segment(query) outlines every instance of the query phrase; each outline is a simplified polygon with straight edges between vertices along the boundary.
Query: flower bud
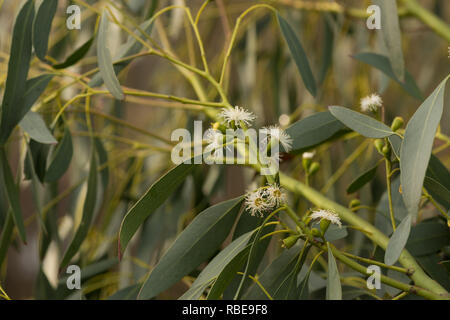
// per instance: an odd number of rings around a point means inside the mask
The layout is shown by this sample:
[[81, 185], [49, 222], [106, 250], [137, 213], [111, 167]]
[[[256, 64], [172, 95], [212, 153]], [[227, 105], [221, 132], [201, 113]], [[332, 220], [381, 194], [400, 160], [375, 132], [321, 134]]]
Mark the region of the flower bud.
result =
[[383, 155], [383, 153], [382, 149], [384, 146], [384, 141], [380, 139], [376, 139], [374, 142], [374, 145], [378, 152]]
[[328, 228], [330, 224], [330, 221], [326, 219], [321, 219], [320, 223], [320, 227], [322, 234], [323, 235], [324, 235]]
[[321, 237], [322, 235], [320, 231], [318, 229], [314, 228], [311, 230], [312, 235], [316, 237]]
[[361, 203], [359, 199], [353, 199], [349, 204], [349, 208], [354, 208], [360, 205]]
[[390, 149], [389, 145], [385, 145], [382, 149], [382, 151], [383, 155], [387, 158], [389, 158], [391, 153], [391, 147]]
[[309, 168], [311, 164], [312, 160], [309, 158], [302, 158], [302, 164], [305, 171], [309, 173]]
[[316, 173], [320, 168], [320, 164], [318, 162], [314, 162], [310, 165], [309, 170], [309, 175], [312, 175]]
[[288, 249], [295, 245], [295, 244], [298, 240], [299, 239], [299, 235], [292, 235], [282, 240], [283, 243], [282, 246], [283, 247]]
[[394, 132], [403, 127], [404, 123], [404, 121], [402, 117], [395, 117], [392, 123], [391, 128]]

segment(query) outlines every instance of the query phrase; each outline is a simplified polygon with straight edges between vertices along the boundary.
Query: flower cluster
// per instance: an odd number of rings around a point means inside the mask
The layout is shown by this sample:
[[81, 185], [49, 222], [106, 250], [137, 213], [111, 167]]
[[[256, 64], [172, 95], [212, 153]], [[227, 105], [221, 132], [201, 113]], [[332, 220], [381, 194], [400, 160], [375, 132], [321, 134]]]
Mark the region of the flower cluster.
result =
[[339, 217], [335, 212], [329, 210], [319, 209], [321, 210], [314, 211], [311, 213], [310, 218], [313, 220], [320, 219], [320, 220], [324, 219], [329, 221], [334, 224], [338, 225], [340, 228], [342, 225], [341, 221]]
[[376, 110], [381, 107], [383, 103], [382, 99], [379, 95], [375, 94], [372, 94], [363, 98], [362, 98], [360, 103], [362, 112], [366, 112], [370, 111], [374, 112], [378, 111]]
[[282, 205], [282, 204], [286, 202], [286, 195], [283, 190], [279, 185], [275, 184], [271, 184], [269, 185], [258, 189], [248, 193], [246, 197], [245, 204], [248, 210], [252, 216], [258, 215], [263, 218], [265, 212], [271, 211]]
[[233, 125], [237, 127], [241, 127], [241, 122], [248, 126], [250, 126], [252, 123], [256, 118], [256, 116], [251, 112], [243, 108], [236, 106], [233, 108], [223, 108], [220, 114], [219, 115], [224, 121], [228, 126], [232, 127]]
[[267, 135], [267, 143], [268, 143], [273, 139], [277, 141], [281, 144], [284, 149], [285, 152], [289, 152], [292, 148], [293, 139], [290, 136], [287, 132], [279, 127], [280, 126], [275, 125], [271, 125], [273, 126], [264, 127], [263, 129], [264, 131]]

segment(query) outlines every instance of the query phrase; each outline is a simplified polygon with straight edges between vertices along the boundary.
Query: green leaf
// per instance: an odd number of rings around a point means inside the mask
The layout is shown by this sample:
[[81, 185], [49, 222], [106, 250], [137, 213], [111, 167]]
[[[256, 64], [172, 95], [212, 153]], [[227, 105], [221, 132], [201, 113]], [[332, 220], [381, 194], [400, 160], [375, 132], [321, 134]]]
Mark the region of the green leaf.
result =
[[11, 169], [7, 158], [5, 149], [0, 147], [0, 160], [2, 168], [3, 183], [2, 184], [6, 190], [6, 192], [10, 206], [12, 210], [12, 214], [14, 222], [16, 226], [20, 237], [25, 244], [26, 242], [26, 234], [25, 227], [22, 215], [22, 212], [20, 204], [19, 191], [18, 186], [15, 184]]
[[421, 105], [414, 114], [408, 123], [405, 130], [404, 137], [401, 149], [400, 162], [402, 193], [405, 204], [410, 215], [416, 216], [422, 192], [422, 188], [432, 149], [435, 134], [441, 118], [443, 110], [445, 85], [449, 76], [443, 80], [433, 92]]
[[20, 127], [26, 132], [27, 132], [31, 139], [32, 139], [43, 144], [56, 144], [57, 141], [50, 132], [40, 114], [35, 112], [29, 111], [25, 116], [19, 123]]
[[450, 209], [450, 198], [448, 195], [450, 188], [450, 173], [448, 170], [437, 157], [432, 154], [429, 162], [424, 182], [424, 186], [433, 198], [446, 208], [447, 210]]
[[448, 189], [443, 185], [434, 179], [426, 176], [424, 180], [424, 186], [431, 195], [437, 200], [444, 205], [446, 209], [449, 209], [449, 205], [448, 201], [450, 200], [450, 190]]
[[[263, 272], [259, 277], [259, 281], [269, 294], [273, 294], [295, 267], [301, 246], [298, 244], [287, 250], [285, 250], [275, 259], [271, 263]], [[268, 298], [266, 294], [261, 289], [257, 284], [253, 284], [242, 298], [249, 300], [267, 300]]]
[[48, 42], [51, 29], [52, 22], [54, 18], [57, 9], [58, 1], [56, 0], [44, 0], [40, 6], [37, 13], [36, 17], [34, 21], [33, 32], [33, 43], [36, 55], [40, 60], [46, 62], [46, 58], [48, 47]]
[[353, 58], [370, 65], [378, 69], [402, 86], [403, 89], [412, 96], [419, 100], [423, 100], [423, 97], [417, 85], [412, 77], [409, 72], [405, 71], [405, 81], [403, 82], [396, 77], [389, 60], [387, 57], [379, 54], [371, 53], [360, 53], [353, 56]]
[[121, 257], [131, 239], [140, 226], [150, 215], [154, 213], [157, 208], [161, 206], [170, 195], [185, 179], [194, 168], [194, 164], [188, 164], [182, 163], [169, 171], [151, 186], [132, 208], [128, 211], [122, 222], [119, 233], [119, 241], [118, 245], [119, 257]]
[[305, 86], [310, 93], [315, 97], [317, 93], [317, 90], [315, 80], [313, 75], [305, 52], [295, 32], [286, 20], [277, 12], [277, 19], [281, 30], [290, 50], [292, 56], [302, 77]]
[[34, 1], [28, 0], [21, 9], [16, 19], [14, 27], [8, 69], [1, 111], [0, 132], [0, 145], [5, 143], [11, 132], [25, 114], [20, 108], [26, 87], [26, 81], [28, 73], [32, 51], [32, 32], [34, 13]]
[[442, 223], [434, 222], [424, 222], [418, 224], [411, 229], [411, 233], [407, 242], [406, 247], [410, 253], [416, 256], [421, 256], [436, 253], [446, 246], [450, 245], [450, 230], [447, 226]]
[[400, 154], [401, 146], [403, 141], [401, 137], [397, 135], [392, 135], [388, 137], [388, 140], [391, 145], [393, 151], [398, 160], [399, 158], [400, 160]]
[[64, 62], [59, 64], [53, 65], [53, 68], [58, 69], [64, 69], [69, 67], [75, 64], [79, 61], [87, 54], [91, 47], [94, 41], [95, 37], [95, 35], [88, 40], [80, 47], [77, 49], [68, 57], [66, 59]]
[[340, 276], [338, 271], [336, 262], [331, 250], [329, 242], [327, 243], [328, 249], [328, 272], [326, 292], [326, 300], [342, 300], [342, 289], [340, 280]]
[[46, 171], [45, 176], [45, 182], [53, 182], [59, 180], [61, 177], [67, 170], [70, 164], [73, 154], [73, 149], [72, 138], [70, 132], [70, 130], [66, 127], [64, 131], [64, 135], [62, 139], [59, 143], [57, 147], [54, 151], [51, 156], [51, 162]]
[[73, 239], [65, 253], [60, 265], [60, 269], [61, 268], [65, 267], [79, 250], [83, 242], [87, 235], [93, 219], [97, 196], [97, 165], [96, 154], [94, 150], [93, 150], [91, 155], [90, 168], [88, 179], [87, 191], [85, 200], [83, 208], [83, 214], [81, 222], [77, 230]]
[[405, 72], [405, 68], [402, 48], [401, 33], [400, 29], [397, 5], [397, 1], [374, 0], [372, 4], [378, 5], [381, 10], [382, 27], [381, 30], [387, 49], [390, 62], [395, 75], [400, 81], [404, 82]]
[[[252, 230], [242, 235], [229, 244], [229, 245], [218, 254], [214, 258], [202, 271], [194, 282], [189, 290], [178, 299], [183, 300], [194, 300], [200, 298], [203, 292], [210, 284], [214, 283], [213, 288], [208, 295], [208, 299], [218, 298], [219, 297], [224, 288], [223, 283], [227, 284], [222, 274], [229, 264], [235, 262], [239, 262], [240, 259], [243, 264], [243, 257], [248, 250], [244, 250], [249, 248], [248, 243], [253, 233]], [[219, 277], [221, 277], [221, 283], [215, 284]]]
[[218, 204], [208, 208], [199, 214], [178, 237], [149, 275], [142, 288], [139, 295], [139, 299], [151, 299], [177, 282], [184, 276], [192, 271], [211, 256], [221, 245], [228, 235], [240, 210], [243, 197], [239, 197]]
[[[114, 60], [119, 60], [132, 55], [139, 53], [143, 45], [133, 37], [130, 35], [128, 38], [127, 42], [120, 47], [116, 56]], [[101, 74], [99, 73], [94, 75], [91, 80], [88, 84], [91, 87], [95, 87], [99, 86], [103, 84], [103, 80]], [[146, 33], [150, 33], [152, 29], [153, 25], [153, 20], [149, 19], [140, 25], [141, 30], [145, 31]], [[130, 61], [123, 62], [114, 64], [114, 71], [117, 76], [124, 68], [129, 65]], [[135, 35], [139, 37], [145, 41], [146, 40], [140, 32], [139, 30], [135, 30]]]
[[[108, 160], [108, 154], [104, 147], [103, 143], [102, 143], [101, 139], [95, 137], [94, 142], [94, 143], [99, 160], [99, 165], [101, 166], [107, 164]], [[102, 181], [103, 189], [106, 190], [108, 186], [109, 178], [109, 173], [108, 166], [105, 166], [100, 172], [101, 177]]]
[[412, 215], [408, 214], [397, 227], [389, 241], [387, 248], [386, 248], [384, 260], [387, 265], [391, 265], [395, 264], [399, 257], [407, 242], [411, 229]]
[[355, 192], [359, 190], [365, 185], [369, 182], [373, 180], [373, 179], [376, 175], [377, 167], [378, 169], [378, 164], [372, 168], [367, 171], [355, 179], [350, 185], [347, 189], [347, 194], [350, 194]]
[[119, 100], [123, 100], [125, 97], [119, 82], [114, 72], [112, 60], [110, 52], [107, 44], [108, 28], [109, 22], [108, 17], [108, 13], [105, 9], [102, 14], [98, 35], [97, 44], [97, 52], [98, 62], [100, 73], [107, 88], [114, 97]]
[[11, 243], [14, 229], [14, 225], [12, 209], [11, 208], [7, 211], [7, 215], [5, 223], [3, 226], [1, 235], [0, 240], [0, 267], [3, 267], [2, 266]]
[[330, 106], [329, 109], [332, 115], [335, 117], [348, 127], [364, 136], [371, 138], [382, 138], [387, 137], [395, 133], [387, 126], [383, 123], [370, 117], [350, 109], [338, 106]]
[[286, 133], [290, 135], [293, 140], [292, 149], [292, 153], [300, 153], [312, 148], [320, 144], [342, 135], [348, 131], [347, 127], [345, 126], [329, 112], [319, 112], [296, 122], [286, 129]]
[[141, 284], [138, 283], [119, 290], [109, 297], [108, 296], [107, 300], [136, 300], [138, 295]]

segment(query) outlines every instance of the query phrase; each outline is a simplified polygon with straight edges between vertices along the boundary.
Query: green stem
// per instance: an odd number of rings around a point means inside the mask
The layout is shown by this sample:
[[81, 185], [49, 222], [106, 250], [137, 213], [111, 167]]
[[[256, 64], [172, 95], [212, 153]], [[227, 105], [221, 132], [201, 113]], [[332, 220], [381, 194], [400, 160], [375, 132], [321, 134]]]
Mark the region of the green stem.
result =
[[391, 164], [390, 160], [387, 158], [385, 159], [386, 167], [386, 181], [387, 187], [388, 201], [390, 216], [392, 227], [394, 232], [396, 229], [396, 225], [394, 212], [393, 205], [391, 187], [391, 178], [390, 180], [391, 172]]

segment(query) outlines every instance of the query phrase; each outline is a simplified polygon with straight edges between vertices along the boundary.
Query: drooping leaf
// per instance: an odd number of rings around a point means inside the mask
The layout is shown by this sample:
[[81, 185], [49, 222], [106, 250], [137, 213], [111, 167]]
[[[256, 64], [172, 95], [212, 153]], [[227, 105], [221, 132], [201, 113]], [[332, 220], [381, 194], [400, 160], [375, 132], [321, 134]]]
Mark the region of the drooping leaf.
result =
[[295, 32], [286, 20], [277, 12], [277, 19], [281, 30], [290, 50], [292, 56], [302, 77], [305, 86], [310, 93], [315, 97], [317, 93], [317, 90], [315, 80], [313, 75], [305, 52]]
[[[119, 60], [124, 58], [138, 53], [142, 48], [143, 44], [130, 35], [126, 43], [125, 43], [119, 48], [118, 53], [113, 60]], [[95, 87], [99, 86], [103, 84], [102, 74], [98, 73], [91, 78], [91, 81], [87, 84], [91, 87]], [[145, 31], [146, 33], [150, 33], [152, 29], [153, 25], [153, 20], [149, 19], [140, 25], [141, 30]], [[124, 68], [125, 68], [129, 65], [130, 61], [123, 62], [114, 64], [114, 71], [117, 76]], [[144, 40], [142, 35], [139, 30], [136, 30], [134, 34]]]
[[94, 41], [95, 37], [96, 36], [93, 36], [88, 40], [81, 46], [77, 49], [69, 56], [68, 56], [64, 62], [59, 64], [53, 65], [53, 68], [58, 69], [64, 69], [69, 67], [75, 64], [79, 61], [87, 54], [91, 47]]
[[450, 172], [435, 155], [431, 155], [427, 170], [426, 175], [424, 182], [424, 186], [433, 198], [442, 205], [448, 210], [450, 209], [450, 197], [447, 195], [450, 190]]
[[349, 131], [346, 127], [329, 112], [320, 112], [295, 122], [285, 130], [290, 135], [293, 140], [292, 149], [291, 153], [300, 153], [305, 151], [329, 140], [337, 137]]
[[25, 116], [19, 123], [20, 127], [29, 135], [31, 139], [44, 144], [56, 144], [57, 140], [53, 136], [47, 127], [44, 121], [40, 115], [35, 112], [29, 111]]
[[48, 47], [48, 42], [52, 24], [57, 8], [58, 0], [44, 0], [40, 6], [37, 13], [34, 21], [33, 30], [33, 43], [36, 55], [40, 60], [46, 62], [46, 58]]
[[327, 243], [328, 249], [328, 272], [326, 292], [326, 300], [342, 300], [342, 289], [340, 279], [339, 271], [338, 271], [336, 262], [331, 250], [329, 243]]
[[[237, 257], [242, 258], [241, 254], [247, 246], [253, 232], [247, 232], [236, 239], [218, 254], [202, 271], [194, 282], [189, 290], [178, 299], [183, 300], [191, 300], [198, 299], [206, 288], [220, 277], [225, 268]], [[219, 290], [218, 291], [218, 284], [211, 295], [210, 291], [210, 299], [216, 296]]]
[[[99, 138], [94, 138], [94, 143], [98, 157], [99, 157], [99, 165], [102, 166], [108, 163], [108, 154], [104, 147], [103, 143], [102, 142]], [[100, 172], [101, 177], [104, 190], [106, 190], [108, 186], [109, 178], [109, 171], [108, 166], [105, 166]]]
[[128, 211], [122, 222], [119, 234], [119, 241], [118, 245], [119, 257], [123, 254], [129, 242], [139, 227], [150, 215], [154, 213], [157, 208], [161, 206], [170, 195], [185, 179], [194, 168], [194, 164], [190, 164], [182, 163], [169, 171], [151, 186], [132, 208]]
[[139, 299], [149, 299], [154, 297], [177, 282], [184, 276], [193, 270], [212, 255], [223, 242], [228, 235], [240, 209], [243, 198], [239, 197], [218, 204], [208, 208], [198, 215], [178, 237], [149, 275], [142, 288], [139, 294]]
[[332, 115], [335, 117], [349, 128], [359, 133], [364, 136], [371, 138], [382, 138], [387, 137], [395, 133], [387, 126], [383, 123], [370, 117], [360, 113], [344, 107], [336, 106], [330, 106], [329, 109]]
[[65, 173], [69, 166], [72, 159], [73, 153], [73, 149], [72, 138], [70, 132], [70, 130], [66, 127], [64, 131], [64, 135], [62, 139], [54, 151], [51, 156], [51, 161], [45, 174], [45, 182], [53, 182], [59, 180], [61, 176]]
[[11, 169], [7, 158], [5, 149], [0, 147], [0, 159], [2, 170], [3, 181], [2, 185], [5, 189], [12, 213], [13, 219], [16, 226], [21, 239], [24, 242], [26, 242], [26, 233], [20, 204], [19, 191], [18, 187], [14, 181]]
[[439, 251], [444, 247], [450, 245], [450, 229], [445, 225], [441, 223], [435, 222], [422, 222], [411, 228], [411, 233], [407, 242], [406, 247], [410, 253], [416, 256], [421, 256], [435, 253]]
[[107, 41], [109, 20], [107, 11], [105, 10], [102, 14], [101, 20], [98, 33], [97, 48], [97, 52], [98, 62], [100, 73], [107, 88], [114, 97], [119, 100], [123, 100], [125, 97], [119, 82], [116, 76], [114, 71], [113, 66], [111, 55], [108, 46]]
[[384, 260], [387, 265], [393, 265], [398, 259], [407, 242], [411, 229], [412, 215], [408, 214], [397, 227], [390, 239], [387, 248], [386, 248]]
[[407, 124], [401, 149], [400, 162], [402, 193], [404, 201], [409, 213], [414, 216], [417, 214], [419, 202], [421, 197], [423, 183], [431, 153], [435, 134], [441, 118], [443, 110], [445, 85], [449, 77], [446, 77], [426, 100], [421, 105]]
[[361, 189], [364, 185], [373, 180], [374, 176], [375, 177], [378, 166], [378, 164], [372, 168], [367, 171], [355, 179], [350, 185], [347, 189], [347, 194], [350, 194], [355, 192]]
[[5, 143], [11, 132], [25, 114], [21, 109], [23, 94], [26, 88], [26, 81], [28, 73], [32, 51], [32, 32], [34, 13], [34, 0], [28, 0], [21, 9], [16, 19], [14, 27], [7, 75], [1, 111], [0, 132], [0, 145]]
[[360, 53], [353, 56], [353, 58], [370, 65], [376, 68], [381, 71], [402, 86], [403, 89], [412, 96], [419, 100], [423, 99], [421, 92], [414, 80], [407, 70], [405, 73], [405, 81], [401, 82], [395, 75], [389, 60], [386, 56], [374, 53], [370, 53]]
[[389, 59], [394, 73], [399, 80], [403, 82], [405, 77], [405, 68], [402, 47], [401, 34], [398, 15], [397, 2], [395, 1], [374, 0], [372, 4], [378, 5], [381, 10], [381, 30], [388, 53]]
[[93, 150], [91, 157], [90, 166], [87, 189], [85, 200], [83, 208], [83, 215], [79, 226], [72, 241], [67, 249], [61, 262], [60, 267], [61, 268], [65, 267], [79, 250], [89, 231], [94, 215], [95, 208], [96, 204], [97, 194], [97, 165], [96, 154]]

